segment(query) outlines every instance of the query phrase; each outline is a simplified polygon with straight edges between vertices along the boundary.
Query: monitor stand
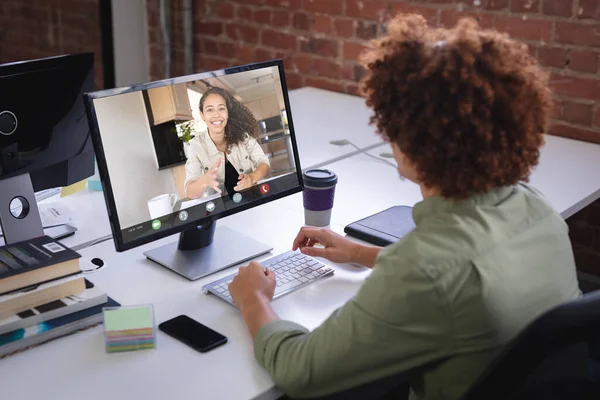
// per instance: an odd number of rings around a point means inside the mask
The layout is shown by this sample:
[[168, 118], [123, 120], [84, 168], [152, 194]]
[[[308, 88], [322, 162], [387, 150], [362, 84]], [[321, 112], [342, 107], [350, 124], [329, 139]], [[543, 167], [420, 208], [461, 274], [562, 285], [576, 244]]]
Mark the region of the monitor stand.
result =
[[[27, 240], [44, 235], [37, 203], [31, 179], [29, 173], [1, 180], [0, 181], [0, 224], [2, 228], [5, 244], [11, 244]], [[19, 199], [23, 207], [20, 215], [16, 217], [11, 213], [10, 204], [15, 199]]]
[[236, 231], [226, 227], [216, 228], [216, 222], [211, 222], [192, 229], [182, 232], [177, 243], [175, 242], [144, 252], [147, 258], [193, 281], [235, 265], [252, 259], [269, 252], [272, 248]]

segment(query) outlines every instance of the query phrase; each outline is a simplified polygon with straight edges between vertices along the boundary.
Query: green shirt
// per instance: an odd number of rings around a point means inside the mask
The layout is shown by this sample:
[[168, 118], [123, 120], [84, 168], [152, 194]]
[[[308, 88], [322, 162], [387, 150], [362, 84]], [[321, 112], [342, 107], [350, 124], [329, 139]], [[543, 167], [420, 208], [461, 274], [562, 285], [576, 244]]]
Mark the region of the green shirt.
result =
[[255, 356], [271, 375], [278, 386], [291, 396], [304, 397], [321, 396], [401, 373], [407, 372], [414, 397], [421, 399], [458, 399], [504, 345], [537, 316], [560, 303], [580, 296], [571, 246], [565, 221], [535, 191], [524, 185], [502, 188], [458, 202], [432, 196], [414, 206], [413, 212], [416, 228], [402, 240], [381, 250], [372, 272], [355, 296], [312, 332], [293, 322], [275, 321], [261, 328], [255, 339]]

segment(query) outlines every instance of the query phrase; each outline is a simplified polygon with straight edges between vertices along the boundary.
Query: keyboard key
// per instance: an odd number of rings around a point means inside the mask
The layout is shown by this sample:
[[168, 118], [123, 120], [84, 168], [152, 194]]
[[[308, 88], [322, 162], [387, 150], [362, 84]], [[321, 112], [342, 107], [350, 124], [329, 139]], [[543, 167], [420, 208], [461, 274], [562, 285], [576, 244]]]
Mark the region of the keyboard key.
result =
[[307, 282], [309, 279], [306, 278], [301, 276], [302, 277], [297, 278], [298, 280], [299, 281], [303, 283]]

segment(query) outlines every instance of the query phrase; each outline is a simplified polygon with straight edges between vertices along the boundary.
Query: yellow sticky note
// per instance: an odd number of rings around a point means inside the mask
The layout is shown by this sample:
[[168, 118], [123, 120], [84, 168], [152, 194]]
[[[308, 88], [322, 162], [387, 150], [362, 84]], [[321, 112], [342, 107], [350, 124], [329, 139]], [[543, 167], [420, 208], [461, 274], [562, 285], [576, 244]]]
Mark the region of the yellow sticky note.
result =
[[82, 180], [82, 181], [76, 183], [69, 186], [63, 187], [61, 193], [61, 197], [63, 197], [76, 193], [85, 189], [86, 187], [86, 180]]

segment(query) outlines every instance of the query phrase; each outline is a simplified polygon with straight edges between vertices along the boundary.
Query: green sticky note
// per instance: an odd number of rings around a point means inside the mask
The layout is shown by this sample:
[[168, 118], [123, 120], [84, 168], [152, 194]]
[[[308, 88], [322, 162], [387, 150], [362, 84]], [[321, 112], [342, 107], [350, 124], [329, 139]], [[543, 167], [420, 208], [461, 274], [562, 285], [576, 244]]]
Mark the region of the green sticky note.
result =
[[104, 310], [104, 318], [105, 330], [109, 331], [120, 330], [126, 330], [148, 328], [153, 328], [153, 316], [151, 307], [133, 307], [129, 308], [122, 308], [111, 310]]

